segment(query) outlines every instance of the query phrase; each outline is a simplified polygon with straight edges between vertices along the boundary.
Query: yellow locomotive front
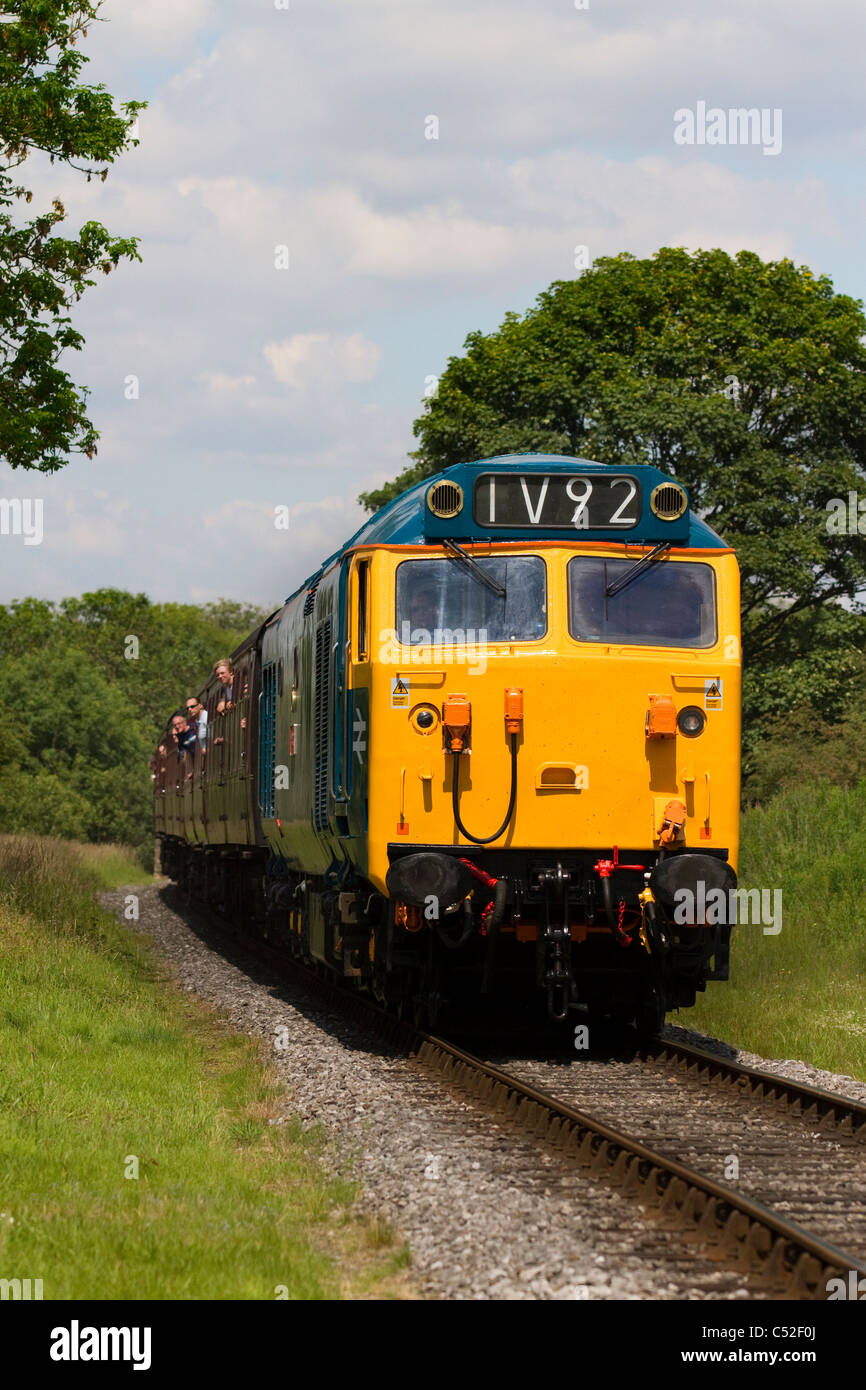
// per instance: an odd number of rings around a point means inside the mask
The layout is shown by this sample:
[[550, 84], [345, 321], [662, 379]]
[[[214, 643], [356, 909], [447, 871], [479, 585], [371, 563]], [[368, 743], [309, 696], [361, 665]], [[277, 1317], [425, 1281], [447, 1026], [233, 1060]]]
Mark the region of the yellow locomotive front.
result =
[[563, 1019], [574, 1004], [657, 1028], [668, 1008], [690, 1004], [708, 979], [727, 978], [729, 922], [706, 911], [707, 895], [734, 889], [738, 842], [740, 706], [739, 577], [735, 557], [709, 529], [689, 515], [684, 491], [649, 467], [620, 473], [581, 461], [521, 457], [469, 466], [444, 495], [441, 480], [427, 488], [425, 545], [357, 538], [348, 593], [355, 623], [347, 674], [357, 707], [364, 707], [367, 756], [365, 879], [389, 901], [370, 954], [389, 957], [374, 970], [380, 993], [388, 995], [387, 975], [411, 974], [413, 994], [433, 1013], [438, 999], [483, 994], [521, 1000], [543, 991], [552, 1017]]

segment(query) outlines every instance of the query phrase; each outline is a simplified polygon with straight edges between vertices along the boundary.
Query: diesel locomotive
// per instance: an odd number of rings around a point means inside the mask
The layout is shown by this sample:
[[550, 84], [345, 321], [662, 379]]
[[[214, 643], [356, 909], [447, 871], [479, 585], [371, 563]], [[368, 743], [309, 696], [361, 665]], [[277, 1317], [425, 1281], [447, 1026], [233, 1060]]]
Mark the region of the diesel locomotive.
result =
[[691, 510], [685, 488], [652, 465], [618, 468], [572, 457], [521, 453], [456, 465], [405, 492], [377, 513], [236, 650], [232, 705], [221, 714], [215, 678], [200, 693], [209, 715], [206, 743], [181, 753], [166, 736], [154, 761], [155, 824], [163, 870], [187, 895], [430, 1026], [445, 1008], [531, 1011], [537, 1001], [560, 1022], [578, 1008], [656, 1030], [669, 1009], [690, 1006], [708, 981], [728, 978], [730, 927], [702, 910], [709, 890], [734, 887], [738, 847], [740, 710], [739, 572], [734, 552]]

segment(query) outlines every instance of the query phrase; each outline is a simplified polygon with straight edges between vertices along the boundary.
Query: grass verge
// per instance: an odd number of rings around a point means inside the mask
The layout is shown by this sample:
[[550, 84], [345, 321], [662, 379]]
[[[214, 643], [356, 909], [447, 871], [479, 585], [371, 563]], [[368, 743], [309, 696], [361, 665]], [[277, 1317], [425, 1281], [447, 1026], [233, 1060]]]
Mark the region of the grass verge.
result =
[[42, 1279], [45, 1299], [311, 1299], [407, 1296], [404, 1270], [409, 1258], [382, 1226], [352, 1216], [353, 1185], [337, 1176], [330, 1177], [316, 1157], [326, 1140], [293, 1120], [276, 1123], [284, 1090], [254, 1041], [229, 1030], [212, 1010], [165, 984], [144, 946], [94, 902], [97, 889], [143, 881], [140, 863], [122, 847], [86, 847], [27, 836], [3, 836], [0, 847], [0, 1277]]
[[740, 882], [745, 888], [782, 889], [782, 928], [778, 935], [765, 935], [761, 925], [738, 925], [732, 933], [731, 981], [709, 985], [695, 1008], [668, 1019], [709, 1032], [741, 1047], [772, 1057], [795, 1058], [866, 1081], [866, 1018], [863, 1007], [866, 972], [866, 783], [850, 790], [828, 784], [793, 787], [778, 794], [765, 808], [746, 811], [743, 822]]

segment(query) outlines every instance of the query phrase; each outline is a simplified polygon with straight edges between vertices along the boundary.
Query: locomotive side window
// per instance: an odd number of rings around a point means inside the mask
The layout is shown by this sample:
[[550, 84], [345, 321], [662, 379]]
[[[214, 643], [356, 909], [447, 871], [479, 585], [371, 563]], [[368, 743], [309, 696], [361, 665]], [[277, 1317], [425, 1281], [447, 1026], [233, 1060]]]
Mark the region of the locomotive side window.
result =
[[466, 641], [466, 633], [484, 631], [488, 641], [534, 641], [544, 636], [547, 629], [546, 563], [540, 556], [497, 556], [474, 560], [471, 568], [457, 559], [426, 559], [403, 561], [396, 570], [396, 634], [402, 645], [450, 645]]
[[569, 633], [579, 641], [645, 646], [665, 646], [699, 648], [712, 646], [716, 641], [715, 577], [711, 566], [701, 563], [661, 561], [647, 568], [616, 594], [610, 595], [605, 591], [635, 565], [633, 560], [578, 556], [568, 563]]
[[368, 623], [367, 619], [368, 609], [369, 560], [361, 560], [357, 568], [357, 619], [356, 662], [365, 662], [369, 659], [368, 644]]

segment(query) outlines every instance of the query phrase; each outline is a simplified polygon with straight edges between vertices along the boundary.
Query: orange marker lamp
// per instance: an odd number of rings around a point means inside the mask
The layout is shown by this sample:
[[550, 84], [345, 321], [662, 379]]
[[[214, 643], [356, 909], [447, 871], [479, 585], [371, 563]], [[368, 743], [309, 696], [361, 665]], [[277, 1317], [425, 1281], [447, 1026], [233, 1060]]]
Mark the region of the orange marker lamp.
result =
[[649, 708], [646, 713], [645, 728], [645, 735], [647, 739], [675, 738], [677, 731], [677, 715], [672, 696], [649, 694]]

